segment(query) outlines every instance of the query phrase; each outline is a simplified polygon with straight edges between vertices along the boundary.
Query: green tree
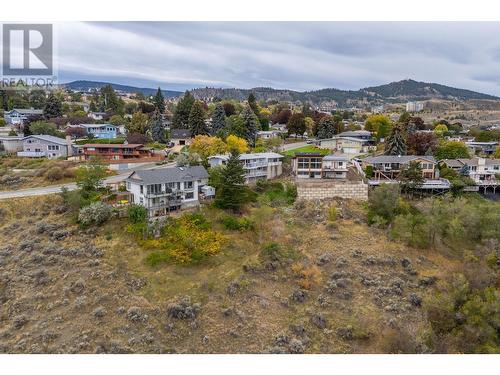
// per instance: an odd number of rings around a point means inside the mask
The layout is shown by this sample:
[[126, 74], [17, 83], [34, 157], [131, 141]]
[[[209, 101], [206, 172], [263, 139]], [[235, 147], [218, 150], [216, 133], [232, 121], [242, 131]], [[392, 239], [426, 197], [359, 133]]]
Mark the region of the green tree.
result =
[[100, 90], [100, 96], [99, 101], [101, 109], [105, 111], [109, 111], [120, 114], [124, 114], [124, 108], [125, 104], [121, 98], [119, 98], [112, 86], [109, 84], [104, 86]]
[[156, 110], [161, 114], [163, 114], [165, 111], [165, 103], [163, 95], [160, 87], [158, 87], [158, 89], [153, 99], [153, 102]]
[[80, 190], [81, 194], [84, 199], [91, 199], [102, 187], [104, 178], [107, 176], [106, 169], [100, 160], [95, 159], [84, 165], [78, 168], [76, 172], [76, 183]]
[[375, 114], [368, 117], [365, 122], [365, 130], [370, 131], [376, 133], [377, 139], [379, 140], [386, 137], [389, 134], [392, 124], [391, 120], [387, 116], [380, 114]]
[[43, 111], [44, 113], [45, 118], [51, 118], [58, 117], [62, 116], [62, 103], [60, 99], [55, 95], [51, 92], [48, 97]]
[[288, 135], [295, 134], [296, 138], [298, 135], [302, 136], [306, 130], [306, 123], [304, 115], [301, 113], [294, 113], [290, 118], [287, 124], [287, 127]]
[[448, 127], [444, 124], [437, 124], [433, 131], [436, 135], [441, 137], [442, 136], [446, 133], [448, 132]]
[[249, 106], [245, 106], [240, 115], [243, 121], [245, 128], [245, 138], [250, 145], [255, 145], [256, 139], [256, 134], [259, 129], [260, 131], [260, 123], [257, 117], [253, 111]]
[[172, 128], [181, 128], [183, 129], [188, 128], [189, 114], [190, 116], [191, 109], [195, 102], [195, 98], [188, 90], [184, 95], [179, 101], [175, 109], [174, 114], [172, 121]]
[[62, 133], [61, 133], [57, 130], [57, 126], [54, 123], [42, 121], [36, 121], [29, 124], [29, 130], [30, 134], [37, 135], [47, 135], [58, 136], [62, 137]]
[[205, 112], [202, 104], [200, 101], [196, 101], [191, 108], [191, 111], [189, 115], [188, 122], [188, 127], [191, 133], [191, 137], [195, 137], [197, 135], [207, 135], [210, 133], [208, 128], [205, 122]]
[[220, 185], [216, 187], [215, 205], [220, 208], [225, 209], [229, 209], [233, 211], [239, 211], [244, 203], [246, 203], [248, 199], [248, 190], [245, 184], [244, 170], [239, 159], [239, 154], [236, 150], [232, 150], [225, 167], [222, 169], [219, 177]]
[[248, 104], [256, 116], [258, 116], [260, 111], [257, 103], [256, 98], [253, 92], [251, 92], [248, 97]]
[[226, 126], [226, 116], [223, 105], [221, 103], [217, 103], [212, 115], [212, 133], [213, 135], [217, 135], [224, 131], [224, 130]]
[[45, 107], [46, 101], [46, 95], [44, 90], [32, 90], [29, 95], [29, 99], [30, 105], [34, 108], [38, 109], [42, 109]]
[[398, 213], [400, 196], [398, 184], [383, 184], [375, 188], [369, 198], [369, 203], [368, 220], [370, 224], [378, 223], [383, 224], [390, 223]]
[[157, 109], [153, 112], [150, 122], [151, 136], [153, 141], [161, 143], [166, 143], [165, 130], [165, 129], [163, 125], [163, 120], [161, 112]]
[[334, 120], [332, 116], [325, 116], [319, 121], [317, 129], [317, 138], [322, 139], [332, 138], [335, 134], [336, 125]]
[[120, 115], [113, 115], [109, 120], [109, 122], [110, 124], [118, 126], [119, 125], [123, 125], [125, 122], [124, 118]]
[[469, 158], [470, 156], [467, 148], [465, 144], [461, 142], [457, 141], [441, 141], [438, 146], [435, 152], [435, 157], [439, 160], [446, 159]]
[[424, 180], [422, 173], [422, 169], [419, 162], [413, 161], [408, 164], [408, 166], [402, 170], [398, 178], [401, 184], [402, 190], [406, 192], [410, 192], [415, 189], [419, 187], [423, 184]]
[[407, 148], [406, 139], [406, 135], [402, 125], [397, 123], [392, 129], [390, 134], [385, 143], [385, 149], [384, 153], [387, 155], [406, 155]]
[[147, 114], [141, 112], [137, 112], [132, 115], [130, 122], [125, 125], [128, 132], [129, 133], [133, 133], [146, 134], [147, 130], [148, 130], [149, 118]]
[[227, 131], [228, 135], [234, 135], [240, 138], [246, 139], [246, 129], [245, 124], [243, 118], [238, 115], [233, 115], [228, 118], [227, 119]]

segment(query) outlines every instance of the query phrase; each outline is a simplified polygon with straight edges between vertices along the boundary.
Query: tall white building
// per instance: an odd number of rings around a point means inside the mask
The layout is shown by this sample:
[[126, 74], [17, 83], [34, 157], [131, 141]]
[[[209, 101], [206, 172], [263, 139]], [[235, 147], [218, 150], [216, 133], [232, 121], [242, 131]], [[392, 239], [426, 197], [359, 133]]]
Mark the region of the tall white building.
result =
[[419, 112], [423, 110], [424, 108], [424, 104], [421, 102], [407, 102], [406, 105], [406, 111], [409, 112]]

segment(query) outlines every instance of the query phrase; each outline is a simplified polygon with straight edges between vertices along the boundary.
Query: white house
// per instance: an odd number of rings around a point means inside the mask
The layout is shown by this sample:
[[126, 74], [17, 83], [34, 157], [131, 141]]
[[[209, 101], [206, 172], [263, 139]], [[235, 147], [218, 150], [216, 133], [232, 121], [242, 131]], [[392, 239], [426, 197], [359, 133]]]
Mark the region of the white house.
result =
[[185, 167], [170, 167], [158, 169], [142, 170], [135, 171], [128, 176], [126, 180], [126, 189], [131, 195], [131, 203], [144, 206], [148, 211], [150, 217], [161, 216], [168, 214], [168, 212], [180, 209], [199, 205], [200, 196], [214, 195], [214, 189], [201, 189], [207, 185], [209, 176], [205, 168], [201, 166], [187, 166]]
[[[267, 152], [265, 153], [251, 153], [241, 154], [239, 158], [245, 172], [246, 183], [253, 183], [260, 179], [272, 179], [282, 175], [282, 161], [283, 155], [271, 152]], [[229, 155], [216, 155], [208, 158], [208, 161], [211, 167], [213, 167], [226, 164], [229, 157]]]
[[271, 130], [267, 131], [258, 131], [256, 134], [257, 138], [260, 139], [268, 139], [277, 138], [281, 136], [282, 132], [277, 130]]
[[463, 170], [468, 172], [469, 177], [478, 185], [482, 186], [485, 185], [500, 185], [500, 179], [495, 178], [500, 174], [500, 159], [492, 159], [476, 157], [469, 159], [445, 159], [440, 161], [440, 164], [443, 164], [459, 173]]
[[103, 120], [103, 118], [107, 115], [106, 112], [89, 112], [87, 116], [95, 120]]

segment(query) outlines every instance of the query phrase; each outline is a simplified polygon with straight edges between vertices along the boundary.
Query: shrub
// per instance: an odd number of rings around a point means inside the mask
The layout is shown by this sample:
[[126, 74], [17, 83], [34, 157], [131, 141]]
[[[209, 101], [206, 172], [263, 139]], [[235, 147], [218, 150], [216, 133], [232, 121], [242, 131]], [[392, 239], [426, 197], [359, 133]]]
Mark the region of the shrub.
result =
[[191, 214], [185, 214], [177, 219], [170, 219], [169, 223], [162, 230], [161, 236], [158, 238], [144, 240], [140, 242], [144, 247], [149, 248], [154, 251], [149, 254], [146, 259], [146, 263], [152, 266], [166, 262], [172, 262], [182, 264], [193, 264], [198, 263], [208, 257], [219, 253], [226, 240], [225, 236], [211, 229], [211, 224], [202, 213], [193, 213]]
[[380, 221], [380, 217], [387, 223], [391, 223], [398, 211], [399, 201], [399, 186], [396, 184], [384, 184], [375, 188], [369, 198], [369, 207], [368, 218], [369, 224], [373, 224], [376, 221]]
[[46, 172], [45, 176], [47, 180], [52, 182], [61, 180], [64, 176], [64, 172], [62, 168], [56, 166], [51, 168]]
[[227, 216], [222, 219], [222, 222], [225, 228], [231, 230], [238, 230], [242, 231], [252, 229], [253, 225], [252, 221], [247, 218], [241, 218], [239, 219], [232, 216]]
[[143, 223], [147, 220], [148, 212], [146, 208], [142, 206], [138, 205], [130, 205], [128, 209], [128, 216], [129, 220], [132, 224], [136, 224]]
[[80, 209], [78, 217], [78, 221], [84, 226], [93, 225], [91, 224], [97, 225], [101, 224], [108, 220], [111, 216], [112, 211], [110, 206], [105, 204], [101, 202], [96, 202], [91, 204]]
[[328, 221], [330, 222], [334, 222], [337, 218], [338, 214], [338, 210], [337, 210], [336, 206], [333, 205], [328, 208], [327, 217]]

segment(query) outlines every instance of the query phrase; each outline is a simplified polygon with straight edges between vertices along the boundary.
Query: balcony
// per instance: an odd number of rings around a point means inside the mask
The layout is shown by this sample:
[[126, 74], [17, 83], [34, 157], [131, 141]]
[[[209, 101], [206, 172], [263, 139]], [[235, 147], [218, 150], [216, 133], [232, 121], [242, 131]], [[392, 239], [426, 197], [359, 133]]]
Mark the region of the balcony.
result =
[[46, 153], [42, 151], [19, 151], [18, 153], [17, 151], [17, 156], [22, 157], [31, 157], [35, 158], [44, 157], [46, 156]]
[[248, 169], [250, 169], [262, 167], [267, 167], [268, 165], [268, 163], [266, 162], [253, 162], [249, 163], [242, 163], [243, 168]]

